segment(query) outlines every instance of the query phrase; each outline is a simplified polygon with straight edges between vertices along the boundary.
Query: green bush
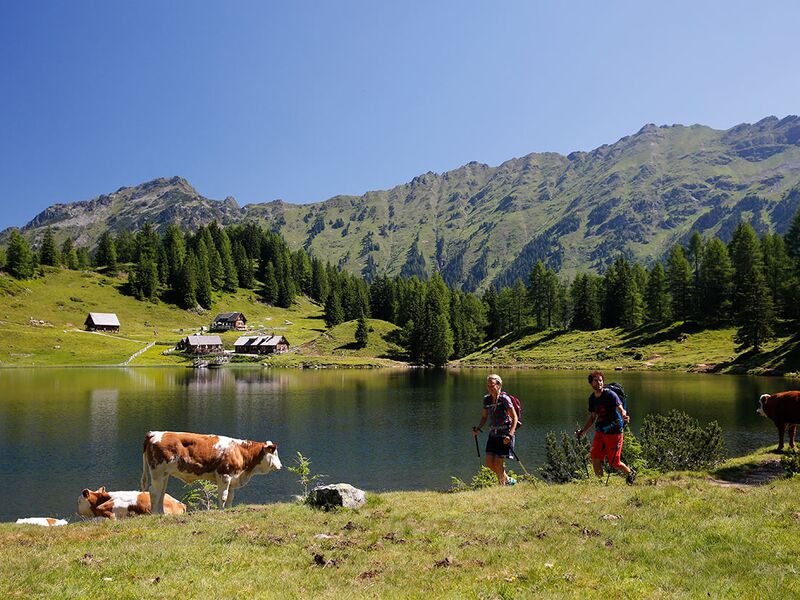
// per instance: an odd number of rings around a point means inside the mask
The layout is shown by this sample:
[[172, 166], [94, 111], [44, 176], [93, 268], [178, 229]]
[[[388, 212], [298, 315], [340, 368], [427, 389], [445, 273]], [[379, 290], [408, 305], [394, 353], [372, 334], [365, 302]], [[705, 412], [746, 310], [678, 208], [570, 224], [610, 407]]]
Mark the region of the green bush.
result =
[[218, 488], [216, 484], [207, 480], [197, 480], [184, 486], [184, 493], [181, 499], [182, 502], [187, 505], [187, 510], [191, 511], [208, 510], [215, 509], [218, 505]]
[[589, 453], [590, 445], [585, 436], [577, 438], [562, 431], [559, 443], [554, 432], [547, 432], [546, 437], [546, 462], [538, 469], [543, 480], [552, 483], [566, 483], [570, 481], [588, 478], [590, 464]]
[[640, 440], [626, 427], [624, 434], [624, 438], [621, 459], [624, 464], [638, 471], [648, 467]]
[[470, 483], [468, 484], [459, 478], [455, 477], [451, 477], [451, 485], [450, 492], [458, 492], [481, 489], [498, 485], [499, 482], [496, 474], [486, 466], [482, 466], [478, 472], [473, 476]]
[[644, 459], [650, 467], [663, 471], [690, 470], [712, 467], [720, 463], [724, 458], [724, 444], [721, 427], [715, 420], [703, 428], [696, 419], [681, 411], [673, 410], [667, 415], [650, 414], [645, 417], [639, 435]]
[[800, 453], [793, 449], [787, 451], [781, 458], [781, 465], [784, 470], [786, 478], [791, 478], [800, 473]]

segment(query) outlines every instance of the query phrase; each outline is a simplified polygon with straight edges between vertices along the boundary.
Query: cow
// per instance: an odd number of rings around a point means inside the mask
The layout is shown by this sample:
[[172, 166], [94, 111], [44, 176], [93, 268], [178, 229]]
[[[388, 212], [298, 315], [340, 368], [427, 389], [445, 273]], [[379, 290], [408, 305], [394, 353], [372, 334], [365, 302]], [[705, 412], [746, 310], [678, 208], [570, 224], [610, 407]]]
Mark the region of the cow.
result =
[[[150, 496], [148, 492], [130, 491], [114, 491], [108, 492], [104, 486], [94, 491], [84, 489], [78, 499], [77, 513], [81, 516], [89, 518], [107, 518], [113, 520], [130, 516], [151, 513], [151, 507]], [[186, 505], [165, 493], [163, 501], [163, 509], [166, 514], [183, 514], [187, 510]]]
[[783, 452], [784, 442], [784, 432], [788, 424], [789, 447], [793, 449], [797, 426], [800, 421], [800, 391], [785, 391], [774, 394], [764, 394], [760, 396], [756, 413], [762, 416], [769, 417], [775, 424], [778, 430], [779, 442], [777, 453]]
[[163, 514], [163, 500], [169, 476], [173, 476], [187, 483], [202, 479], [217, 482], [219, 508], [232, 507], [234, 490], [247, 484], [254, 474], [264, 474], [281, 469], [282, 465], [277, 452], [277, 445], [270, 441], [262, 442], [236, 439], [224, 436], [181, 432], [151, 431], [146, 434], [143, 449], [143, 470], [141, 482], [141, 491], [147, 490], [148, 475], [153, 514]]
[[63, 526], [68, 524], [67, 520], [48, 517], [30, 517], [26, 518], [20, 518], [16, 520], [16, 524], [26, 524], [42, 526]]

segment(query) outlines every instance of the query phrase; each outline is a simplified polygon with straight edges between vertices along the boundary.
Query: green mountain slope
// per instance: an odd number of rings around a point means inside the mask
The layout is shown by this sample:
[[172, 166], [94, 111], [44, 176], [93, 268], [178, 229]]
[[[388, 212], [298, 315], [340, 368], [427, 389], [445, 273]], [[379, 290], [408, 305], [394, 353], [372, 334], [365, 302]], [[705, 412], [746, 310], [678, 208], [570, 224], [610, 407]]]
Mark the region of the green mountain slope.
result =
[[360, 197], [338, 196], [316, 204], [294, 205], [279, 201], [239, 207], [232, 198], [217, 202], [202, 197], [182, 178], [161, 179], [84, 202], [51, 206], [23, 228], [35, 243], [48, 225], [58, 230], [58, 236], [74, 235], [80, 244], [94, 244], [105, 227], [116, 231], [138, 227], [148, 220], [162, 229], [172, 222], [188, 228], [216, 219], [223, 224], [255, 220], [282, 234], [293, 248], [302, 247], [347, 269], [371, 277], [379, 273], [428, 275], [439, 270], [448, 284], [468, 290], [484, 290], [490, 283], [507, 284], [527, 275], [537, 259], [566, 274], [589, 270], [600, 271], [621, 251], [634, 260], [650, 263], [663, 257], [673, 243], [686, 241], [693, 230], [727, 240], [739, 220], [750, 221], [758, 232], [784, 232], [800, 203], [800, 117], [790, 116], [780, 120], [774, 117], [720, 131], [699, 125], [645, 126], [637, 133], [589, 152], [530, 154], [493, 167], [473, 162], [443, 174], [427, 173], [389, 190], [369, 192]]

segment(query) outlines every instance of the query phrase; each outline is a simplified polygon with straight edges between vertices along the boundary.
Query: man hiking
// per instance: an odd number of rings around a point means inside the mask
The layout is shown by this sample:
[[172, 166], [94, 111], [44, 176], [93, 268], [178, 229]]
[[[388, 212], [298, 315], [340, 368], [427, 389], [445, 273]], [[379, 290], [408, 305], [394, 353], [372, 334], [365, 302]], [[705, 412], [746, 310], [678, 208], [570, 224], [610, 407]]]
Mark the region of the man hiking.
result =
[[514, 485], [517, 481], [505, 473], [504, 460], [511, 457], [514, 451], [515, 433], [518, 423], [518, 417], [510, 397], [502, 389], [502, 380], [499, 375], [493, 374], [487, 377], [487, 387], [488, 393], [484, 396], [482, 416], [479, 425], [473, 428], [472, 434], [476, 437], [484, 424], [489, 420], [490, 428], [485, 450], [486, 458], [486, 466], [496, 474], [500, 485]]
[[635, 482], [636, 472], [621, 461], [621, 456], [624, 436], [623, 431], [624, 425], [629, 422], [630, 418], [617, 394], [604, 386], [604, 374], [600, 371], [594, 371], [588, 375], [588, 381], [593, 390], [589, 398], [589, 409], [590, 415], [585, 425], [574, 433], [579, 438], [595, 423], [595, 432], [591, 450], [591, 458], [594, 471], [597, 477], [603, 477], [603, 458], [607, 459], [610, 466], [625, 475], [627, 484], [631, 485]]

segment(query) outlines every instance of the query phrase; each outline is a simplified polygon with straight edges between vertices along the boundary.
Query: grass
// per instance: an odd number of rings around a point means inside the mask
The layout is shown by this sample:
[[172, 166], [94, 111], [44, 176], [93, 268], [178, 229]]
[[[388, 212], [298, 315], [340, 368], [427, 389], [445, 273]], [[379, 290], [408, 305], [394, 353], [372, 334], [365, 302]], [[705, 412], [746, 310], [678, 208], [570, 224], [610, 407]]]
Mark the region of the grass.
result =
[[[355, 348], [355, 320], [326, 329], [321, 306], [301, 296], [290, 309], [269, 306], [258, 301], [257, 293], [251, 290], [215, 294], [212, 308], [200, 315], [166, 302], [141, 302], [125, 294], [127, 275], [112, 276], [95, 272], [78, 272], [46, 267], [46, 276], [20, 282], [0, 273], [0, 366], [70, 366], [119, 365], [154, 341], [154, 346], [133, 360], [129, 366], [189, 365], [191, 360], [179, 354], [162, 354], [185, 336], [208, 326], [215, 313], [238, 310], [247, 316], [249, 333], [272, 333], [286, 336], [294, 352], [264, 359], [263, 364], [276, 367], [380, 367], [404, 365], [406, 359], [398, 342], [398, 327], [384, 321], [369, 318], [370, 333], [367, 348]], [[737, 353], [733, 340], [734, 328], [702, 329], [683, 322], [664, 327], [644, 327], [629, 333], [620, 329], [606, 329], [590, 332], [528, 329], [484, 344], [477, 352], [454, 362], [454, 366], [478, 366], [491, 365], [557, 369], [669, 369], [762, 374], [774, 372], [789, 373], [800, 372], [800, 337], [791, 323], [781, 325], [776, 339], [766, 344], [760, 353]], [[119, 334], [95, 334], [81, 331], [88, 312], [115, 312], [123, 325]], [[221, 333], [224, 345], [231, 350], [239, 332]]]
[[677, 323], [666, 327], [644, 327], [631, 332], [616, 328], [586, 332], [527, 329], [520, 334], [509, 334], [497, 341], [486, 343], [476, 352], [456, 362], [460, 366], [494, 365], [513, 366], [529, 366], [537, 368], [614, 369], [669, 369], [761, 374], [774, 370], [786, 373], [800, 371], [800, 339], [788, 324], [779, 330], [777, 338], [767, 343], [760, 353], [738, 353], [733, 340], [735, 328], [704, 329], [685, 323]]
[[[215, 293], [213, 306], [202, 314], [186, 311], [166, 302], [143, 302], [124, 294], [127, 278], [124, 274], [110, 276], [94, 272], [80, 272], [48, 268], [46, 276], [20, 282], [0, 273], [0, 366], [61, 366], [118, 365], [153, 341], [157, 344], [132, 362], [132, 366], [189, 364], [189, 360], [178, 355], [167, 356], [160, 354], [185, 336], [207, 327], [216, 313], [237, 310], [245, 313], [251, 333], [272, 333], [286, 336], [293, 346], [312, 340], [325, 330], [321, 307], [301, 296], [291, 309], [268, 306], [258, 301], [256, 293], [251, 290], [240, 290], [236, 293]], [[121, 320], [120, 334], [100, 334], [81, 331], [88, 312], [115, 312]], [[240, 332], [226, 332], [221, 334], [225, 346], [231, 349]]]
[[[180, 597], [227, 596], [269, 598], [410, 597], [484, 598], [545, 597], [701, 597], [787, 598], [800, 594], [797, 543], [799, 479], [776, 481], [766, 486], [737, 488], [716, 485], [703, 473], [675, 478], [652, 479], [628, 488], [615, 476], [608, 487], [594, 481], [563, 485], [527, 484], [452, 494], [432, 492], [402, 492], [372, 495], [362, 509], [322, 512], [297, 504], [241, 506], [227, 512], [200, 512], [178, 517], [140, 517], [119, 522], [83, 522], [53, 529], [0, 524], [0, 594], [4, 597]], [[738, 462], [762, 460], [760, 453]]]

